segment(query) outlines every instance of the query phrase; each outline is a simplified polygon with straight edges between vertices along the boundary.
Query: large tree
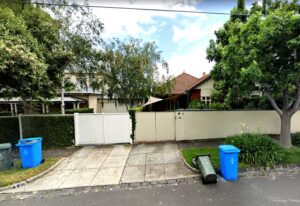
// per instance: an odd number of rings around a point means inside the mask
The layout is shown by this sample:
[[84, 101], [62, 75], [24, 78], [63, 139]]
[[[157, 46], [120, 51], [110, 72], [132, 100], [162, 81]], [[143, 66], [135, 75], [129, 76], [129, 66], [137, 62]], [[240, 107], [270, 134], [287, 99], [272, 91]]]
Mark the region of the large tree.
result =
[[169, 79], [164, 79], [160, 78], [158, 70], [160, 64], [162, 70], [168, 70], [168, 65], [161, 56], [160, 52], [154, 42], [147, 42], [145, 43], [138, 39], [131, 38], [127, 41], [122, 41], [118, 39], [115, 39], [106, 46], [103, 55], [102, 85], [106, 88], [107, 94], [110, 98], [118, 99], [119, 103], [131, 106], [141, 102], [151, 95], [159, 93], [157, 91], [169, 93], [168, 92], [171, 86]]
[[[208, 59], [216, 62], [213, 70], [212, 75], [215, 80], [216, 96], [228, 102], [231, 102], [243, 97], [251, 95], [252, 92], [259, 92], [268, 98], [273, 107], [280, 117], [281, 121], [280, 143], [284, 147], [291, 147], [291, 137], [290, 133], [291, 123], [291, 119], [294, 113], [299, 110], [300, 98], [300, 66], [299, 62], [300, 44], [300, 24], [299, 5], [297, 0], [290, 2], [274, 1], [264, 1], [262, 7], [258, 6], [257, 2], [254, 3], [249, 16], [246, 18], [231, 18], [220, 30], [216, 32], [217, 40], [215, 41], [211, 40], [209, 48], [207, 49]], [[281, 99], [277, 102], [275, 99]]]
[[[56, 96], [58, 91], [61, 91], [61, 111], [64, 115], [64, 94], [66, 86], [69, 82], [65, 75], [66, 72], [75, 73], [83, 86], [90, 87], [89, 82], [93, 83], [98, 76], [96, 74], [99, 69], [98, 64], [99, 51], [97, 49], [102, 41], [100, 37], [103, 28], [103, 24], [93, 14], [89, 7], [80, 6], [75, 3], [71, 4], [64, 0], [47, 0], [41, 1], [37, 4], [29, 0], [17, 0], [12, 2], [7, 0], [3, 0], [0, 4], [2, 8], [10, 9], [13, 13], [15, 17], [23, 22], [25, 30], [35, 44], [28, 44], [36, 46], [34, 52], [31, 47], [29, 51], [37, 55], [37, 61], [43, 64], [44, 76], [48, 80], [41, 81], [48, 86], [38, 87], [40, 88], [32, 87], [30, 92], [35, 93], [43, 94], [43, 97], [50, 98]], [[14, 27], [18, 30], [19, 24], [15, 24], [5, 23], [5, 29], [9, 26]], [[36, 99], [38, 95], [23, 95], [30, 99]], [[21, 96], [17, 93], [10, 96], [19, 97]], [[14, 57], [6, 55], [6, 58], [12, 58]], [[4, 17], [5, 22], [10, 20]], [[9, 86], [4, 80], [3, 84]], [[32, 76], [36, 73], [31, 72]], [[19, 85], [12, 85], [16, 87]], [[22, 91], [17, 89], [15, 91]]]
[[102, 40], [100, 36], [103, 30], [103, 23], [96, 17], [88, 6], [88, 1], [84, 0], [84, 6], [81, 6], [76, 3], [71, 4], [65, 0], [43, 0], [37, 5], [41, 6], [51, 13], [59, 23], [59, 39], [64, 49], [72, 54], [72, 58], [69, 62], [67, 58], [66, 61], [62, 61], [60, 77], [61, 109], [61, 113], [65, 114], [64, 94], [67, 81], [65, 75], [67, 72], [75, 74], [82, 87], [87, 88], [97, 89], [95, 82], [99, 81], [99, 71], [101, 68], [99, 65], [99, 49], [101, 46]]
[[12, 8], [11, 5], [0, 4], [0, 48], [0, 96], [9, 98], [14, 97], [20, 97], [25, 100], [39, 99], [38, 100], [50, 98], [56, 95], [57, 85], [57, 76], [59, 69], [60, 71], [59, 65], [55, 64], [54, 60], [64, 55], [57, 41], [58, 37], [58, 28], [54, 20], [45, 12], [38, 8], [28, 8], [20, 10], [16, 7]]

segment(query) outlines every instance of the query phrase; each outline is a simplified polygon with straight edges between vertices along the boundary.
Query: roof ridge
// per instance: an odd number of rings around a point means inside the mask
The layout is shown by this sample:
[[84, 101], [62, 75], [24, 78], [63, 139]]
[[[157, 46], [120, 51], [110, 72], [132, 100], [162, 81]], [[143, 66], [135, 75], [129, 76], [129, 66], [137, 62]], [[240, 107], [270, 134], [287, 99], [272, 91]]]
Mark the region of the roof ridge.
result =
[[193, 88], [194, 87], [207, 79], [212, 75], [209, 74], [211, 73], [207, 74], [201, 77], [187, 88], [187, 90], [189, 90]]

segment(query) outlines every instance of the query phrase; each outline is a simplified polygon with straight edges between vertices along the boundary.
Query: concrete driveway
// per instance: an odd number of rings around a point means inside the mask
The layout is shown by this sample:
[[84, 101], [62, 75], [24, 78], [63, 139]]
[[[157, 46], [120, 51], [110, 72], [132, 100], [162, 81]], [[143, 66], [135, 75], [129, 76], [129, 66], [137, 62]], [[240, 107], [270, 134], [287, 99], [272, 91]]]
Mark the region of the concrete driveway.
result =
[[29, 184], [27, 184], [16, 189], [12, 189], [4, 192], [15, 192], [34, 191], [54, 189], [68, 188], [89, 186], [119, 184], [122, 173], [131, 149], [131, 145], [114, 145], [112, 146], [87, 146], [83, 147], [71, 156], [65, 159], [52, 171], [41, 178]]
[[168, 142], [166, 143], [140, 144], [134, 145], [129, 155], [123, 174], [121, 178], [121, 183], [145, 182], [158, 181], [191, 177], [198, 175], [189, 170], [184, 164], [180, 154], [179, 146], [175, 143]]
[[16, 189], [12, 189], [4, 192], [17, 192], [34, 191], [56, 189], [106, 185], [113, 185], [123, 183], [149, 182], [192, 177], [197, 175], [189, 170], [184, 164], [181, 158], [178, 144], [169, 142], [167, 143], [144, 144], [130, 145], [91, 146], [83, 147], [71, 156], [65, 159], [52, 171], [41, 178], [29, 184], [27, 184]]

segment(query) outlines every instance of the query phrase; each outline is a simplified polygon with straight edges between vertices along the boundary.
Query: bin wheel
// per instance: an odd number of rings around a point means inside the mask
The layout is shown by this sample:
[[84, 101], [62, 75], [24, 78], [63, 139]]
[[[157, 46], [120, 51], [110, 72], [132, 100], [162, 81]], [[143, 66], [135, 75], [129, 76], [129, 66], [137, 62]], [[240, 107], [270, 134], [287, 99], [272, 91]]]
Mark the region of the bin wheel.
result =
[[42, 159], [41, 162], [42, 165], [45, 161], [45, 159]]

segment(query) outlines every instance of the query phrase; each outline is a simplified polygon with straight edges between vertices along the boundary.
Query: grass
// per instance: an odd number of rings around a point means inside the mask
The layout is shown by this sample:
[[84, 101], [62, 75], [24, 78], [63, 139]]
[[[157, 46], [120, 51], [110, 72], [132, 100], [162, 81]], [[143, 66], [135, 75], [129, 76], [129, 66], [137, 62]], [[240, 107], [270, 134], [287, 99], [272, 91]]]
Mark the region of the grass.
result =
[[39, 174], [43, 172], [49, 168], [57, 162], [60, 158], [61, 157], [52, 157], [45, 159], [45, 162], [37, 167], [28, 169], [24, 169], [21, 167], [21, 163], [20, 160], [15, 160], [14, 163], [14, 167], [8, 170], [0, 172], [0, 187], [1, 187], [13, 184], [19, 182], [23, 181], [29, 178]]
[[[200, 148], [188, 148], [184, 149], [181, 151], [184, 158], [189, 165], [195, 168], [195, 167], [192, 162], [192, 158], [198, 155], [209, 154], [211, 155], [211, 162], [214, 168], [217, 169], [219, 168], [219, 152], [217, 147], [202, 147]], [[294, 146], [292, 148], [288, 149], [283, 149], [284, 156], [282, 162], [281, 160], [280, 164], [300, 164], [300, 147]], [[239, 162], [239, 168], [245, 168], [250, 167], [250, 165], [242, 162]]]
[[283, 150], [284, 156], [282, 162], [281, 160], [281, 164], [300, 164], [300, 147], [294, 146], [293, 147], [289, 149], [285, 149]]

